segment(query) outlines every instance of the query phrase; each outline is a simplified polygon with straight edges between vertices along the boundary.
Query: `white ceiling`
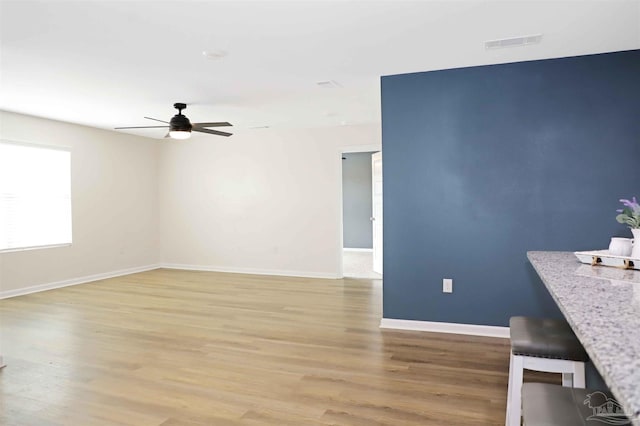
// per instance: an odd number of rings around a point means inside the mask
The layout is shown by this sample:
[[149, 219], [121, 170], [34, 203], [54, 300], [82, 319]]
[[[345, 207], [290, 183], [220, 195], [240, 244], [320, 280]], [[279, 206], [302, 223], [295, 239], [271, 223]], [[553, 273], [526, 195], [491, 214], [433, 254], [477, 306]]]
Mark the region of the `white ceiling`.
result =
[[[640, 0], [570, 1], [295, 1], [228, 1], [10, 1], [1, 0], [1, 82], [0, 109], [109, 129], [118, 126], [154, 125], [142, 116], [168, 120], [174, 113], [173, 102], [189, 103], [186, 113], [192, 121], [231, 121], [236, 131], [259, 126], [300, 127], [380, 122], [379, 80], [382, 75], [596, 53], [640, 48]], [[485, 40], [542, 33], [541, 44], [485, 51]], [[343, 88], [327, 89], [316, 86], [317, 81], [336, 80]], [[164, 137], [164, 130], [131, 131], [151, 137]], [[202, 52], [226, 52], [224, 59], [210, 60]]]

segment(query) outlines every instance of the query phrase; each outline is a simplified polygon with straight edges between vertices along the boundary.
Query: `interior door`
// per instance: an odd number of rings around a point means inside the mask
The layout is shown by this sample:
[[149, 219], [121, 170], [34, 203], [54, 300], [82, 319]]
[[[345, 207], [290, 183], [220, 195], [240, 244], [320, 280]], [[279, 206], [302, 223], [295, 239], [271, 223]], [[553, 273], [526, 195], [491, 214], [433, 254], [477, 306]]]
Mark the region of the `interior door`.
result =
[[383, 200], [382, 193], [383, 189], [382, 166], [382, 152], [372, 154], [372, 217], [371, 217], [373, 232], [373, 270], [378, 273], [383, 274], [383, 269]]

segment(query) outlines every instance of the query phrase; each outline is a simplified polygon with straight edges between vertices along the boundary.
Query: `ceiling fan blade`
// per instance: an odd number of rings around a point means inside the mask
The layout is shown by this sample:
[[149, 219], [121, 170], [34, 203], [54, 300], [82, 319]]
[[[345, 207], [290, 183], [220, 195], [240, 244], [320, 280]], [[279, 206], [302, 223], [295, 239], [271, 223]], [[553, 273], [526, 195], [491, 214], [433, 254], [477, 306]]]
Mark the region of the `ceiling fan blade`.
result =
[[170, 126], [139, 126], [135, 127], [117, 127], [113, 129], [134, 129], [153, 128], [167, 128]]
[[144, 116], [146, 117], [143, 118], [147, 119], [160, 122], [168, 124], [170, 123], [162, 120], [161, 120], [149, 117]]
[[200, 132], [210, 134], [216, 135], [223, 136], [227, 137], [233, 135], [230, 133], [213, 130], [206, 129], [202, 128], [198, 128], [194, 127], [193, 129], [192, 127], [192, 131]]
[[227, 122], [204, 122], [202, 123], [192, 123], [193, 126], [200, 127], [218, 127], [227, 126], [231, 126], [233, 125]]

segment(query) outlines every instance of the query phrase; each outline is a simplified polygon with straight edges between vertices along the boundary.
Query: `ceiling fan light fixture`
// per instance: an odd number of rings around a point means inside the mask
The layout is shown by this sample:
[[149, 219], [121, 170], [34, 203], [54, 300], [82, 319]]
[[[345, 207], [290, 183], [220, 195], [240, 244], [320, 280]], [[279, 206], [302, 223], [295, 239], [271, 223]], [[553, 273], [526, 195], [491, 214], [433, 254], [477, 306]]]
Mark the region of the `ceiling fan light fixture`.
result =
[[183, 140], [190, 138], [191, 134], [191, 131], [179, 130], [170, 130], [169, 133], [170, 138], [174, 139]]

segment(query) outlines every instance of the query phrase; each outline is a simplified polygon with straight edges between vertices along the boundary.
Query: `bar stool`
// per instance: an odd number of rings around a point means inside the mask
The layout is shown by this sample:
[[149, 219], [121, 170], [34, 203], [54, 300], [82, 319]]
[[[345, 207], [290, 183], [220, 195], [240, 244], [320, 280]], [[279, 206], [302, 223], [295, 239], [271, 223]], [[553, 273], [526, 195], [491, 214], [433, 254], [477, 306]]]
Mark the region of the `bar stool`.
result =
[[587, 354], [568, 324], [564, 320], [540, 319], [525, 317], [511, 317], [510, 322], [510, 331], [511, 349], [507, 403], [506, 426], [520, 426], [522, 399], [523, 369], [545, 372], [562, 373], [562, 383], [564, 387], [585, 388], [585, 363], [588, 359]]
[[556, 385], [537, 383], [527, 383], [522, 386], [523, 408], [523, 426], [583, 426], [591, 423], [590, 420], [595, 420], [593, 424], [615, 424], [619, 425], [631, 424], [623, 409], [610, 393], [584, 389], [568, 388]]

